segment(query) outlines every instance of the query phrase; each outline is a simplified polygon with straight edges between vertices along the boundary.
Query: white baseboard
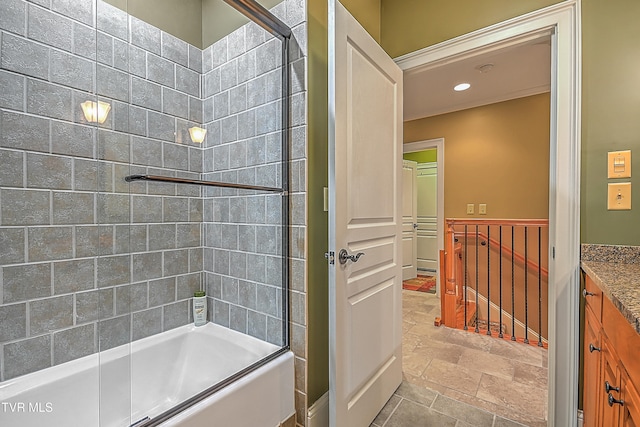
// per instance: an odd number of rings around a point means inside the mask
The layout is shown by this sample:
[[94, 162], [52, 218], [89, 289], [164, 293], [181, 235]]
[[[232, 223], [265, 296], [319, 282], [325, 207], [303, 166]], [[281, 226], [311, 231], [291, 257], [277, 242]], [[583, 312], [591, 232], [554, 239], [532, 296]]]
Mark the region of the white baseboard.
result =
[[322, 396], [309, 408], [307, 416], [307, 427], [329, 427], [329, 393], [327, 392]]

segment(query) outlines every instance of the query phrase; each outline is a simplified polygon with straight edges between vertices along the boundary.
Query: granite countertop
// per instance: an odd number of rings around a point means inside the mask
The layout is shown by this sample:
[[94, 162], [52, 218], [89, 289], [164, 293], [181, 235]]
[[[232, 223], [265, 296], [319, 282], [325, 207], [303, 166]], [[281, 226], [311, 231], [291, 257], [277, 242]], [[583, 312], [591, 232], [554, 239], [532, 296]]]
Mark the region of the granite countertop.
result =
[[587, 274], [603, 291], [604, 293], [620, 311], [636, 331], [640, 334], [640, 264], [608, 261], [607, 262], [597, 261], [587, 261], [583, 260], [581, 263], [582, 268]]

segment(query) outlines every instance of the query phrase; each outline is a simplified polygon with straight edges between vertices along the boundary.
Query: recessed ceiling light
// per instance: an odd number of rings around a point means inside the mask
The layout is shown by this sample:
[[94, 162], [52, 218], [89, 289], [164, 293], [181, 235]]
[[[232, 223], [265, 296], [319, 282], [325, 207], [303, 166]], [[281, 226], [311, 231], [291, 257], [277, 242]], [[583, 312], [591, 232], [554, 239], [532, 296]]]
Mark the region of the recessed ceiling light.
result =
[[454, 88], [455, 91], [463, 91], [469, 89], [471, 85], [468, 83], [461, 83], [457, 85]]

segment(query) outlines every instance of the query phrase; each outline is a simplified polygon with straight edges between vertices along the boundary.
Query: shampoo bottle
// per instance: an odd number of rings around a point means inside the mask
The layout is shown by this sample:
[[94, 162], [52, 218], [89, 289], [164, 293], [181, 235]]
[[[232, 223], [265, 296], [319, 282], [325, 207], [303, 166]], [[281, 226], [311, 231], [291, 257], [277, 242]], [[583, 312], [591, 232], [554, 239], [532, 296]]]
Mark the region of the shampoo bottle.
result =
[[194, 293], [193, 304], [193, 308], [194, 326], [200, 326], [206, 324], [207, 320], [207, 303], [205, 293], [204, 291], [198, 291]]

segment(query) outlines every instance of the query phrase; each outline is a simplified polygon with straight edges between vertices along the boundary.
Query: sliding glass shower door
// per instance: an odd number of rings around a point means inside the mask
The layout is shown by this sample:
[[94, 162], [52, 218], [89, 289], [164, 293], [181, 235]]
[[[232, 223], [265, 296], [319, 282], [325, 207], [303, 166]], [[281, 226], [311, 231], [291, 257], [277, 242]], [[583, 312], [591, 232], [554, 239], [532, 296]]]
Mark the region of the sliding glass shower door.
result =
[[[0, 0], [0, 333], [0, 401], [18, 405], [37, 401], [43, 411], [0, 411], [0, 424], [10, 426], [81, 424], [107, 426], [154, 425], [258, 365], [267, 356], [288, 347], [288, 64], [288, 28], [275, 17], [285, 15], [285, 4], [273, 1], [273, 15], [252, 2], [197, 1], [105, 0], [46, 1]], [[242, 361], [229, 372], [212, 372], [217, 362], [198, 359], [209, 344], [187, 344], [213, 327], [268, 345], [247, 360], [231, 355], [229, 361]], [[202, 291], [206, 292], [207, 326], [193, 327], [193, 296]], [[258, 16], [257, 24], [236, 9]], [[184, 370], [196, 366], [196, 374]]]

